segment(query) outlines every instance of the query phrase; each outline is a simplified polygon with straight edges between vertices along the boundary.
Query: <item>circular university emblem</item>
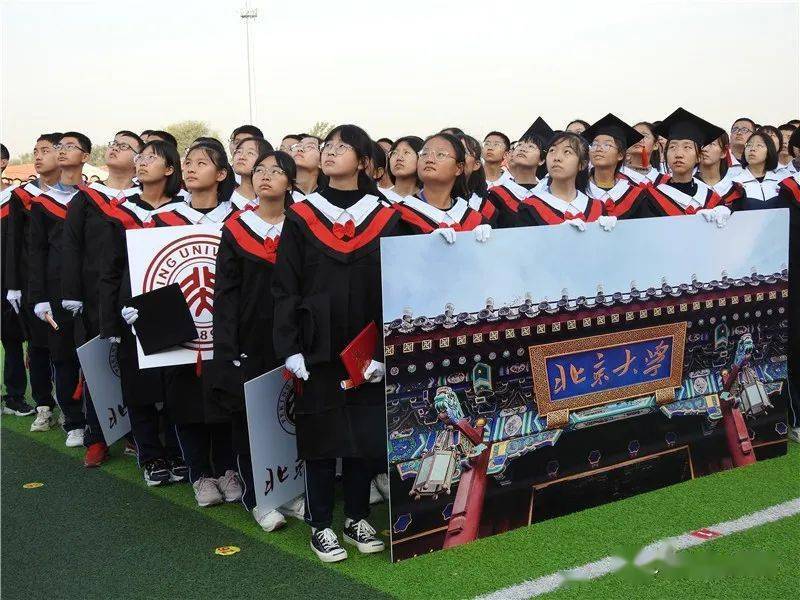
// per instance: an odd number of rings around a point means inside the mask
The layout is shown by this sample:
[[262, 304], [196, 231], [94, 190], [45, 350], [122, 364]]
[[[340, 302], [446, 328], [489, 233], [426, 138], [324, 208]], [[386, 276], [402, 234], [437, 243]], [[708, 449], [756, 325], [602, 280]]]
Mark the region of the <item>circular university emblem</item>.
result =
[[290, 435], [295, 435], [295, 417], [294, 412], [295, 406], [294, 383], [294, 379], [288, 379], [284, 384], [280, 392], [277, 404], [277, 414], [278, 420], [283, 430]]
[[113, 374], [118, 378], [120, 377], [120, 372], [118, 356], [118, 352], [119, 344], [113, 342], [110, 346], [108, 359], [110, 368]]
[[143, 293], [176, 283], [180, 286], [188, 305], [198, 333], [198, 339], [181, 345], [182, 347], [195, 351], [213, 351], [212, 321], [213, 317], [213, 296], [216, 258], [220, 237], [215, 235], [199, 233], [184, 236], [164, 246], [155, 256], [146, 268], [142, 286]]

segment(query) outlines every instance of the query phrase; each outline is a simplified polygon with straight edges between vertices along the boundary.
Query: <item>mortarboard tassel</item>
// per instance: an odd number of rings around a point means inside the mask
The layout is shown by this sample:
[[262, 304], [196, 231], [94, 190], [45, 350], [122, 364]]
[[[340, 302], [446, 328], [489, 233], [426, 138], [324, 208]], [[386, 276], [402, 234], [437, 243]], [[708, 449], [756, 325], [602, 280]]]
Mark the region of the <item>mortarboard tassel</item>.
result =
[[726, 147], [725, 149], [726, 155], [726, 161], [729, 168], [731, 167], [733, 163], [731, 154], [730, 149]]
[[649, 168], [650, 164], [649, 163], [649, 155], [647, 151], [644, 146], [642, 146], [641, 151], [641, 159], [642, 167], [645, 168]]
[[202, 374], [202, 353], [200, 349], [198, 349], [197, 352], [195, 370], [196, 378], [200, 378]]
[[77, 384], [75, 389], [72, 395], [72, 399], [77, 401], [81, 399], [83, 394], [84, 379], [82, 371], [79, 371], [79, 375]]

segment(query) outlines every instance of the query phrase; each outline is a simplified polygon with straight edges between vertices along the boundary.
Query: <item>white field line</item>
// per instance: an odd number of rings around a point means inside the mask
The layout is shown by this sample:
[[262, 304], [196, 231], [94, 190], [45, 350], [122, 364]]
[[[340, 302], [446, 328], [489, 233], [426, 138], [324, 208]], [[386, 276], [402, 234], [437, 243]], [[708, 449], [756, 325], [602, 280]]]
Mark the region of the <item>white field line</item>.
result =
[[[656, 560], [674, 561], [674, 551], [682, 550], [705, 543], [711, 540], [739, 532], [795, 515], [800, 513], [800, 498], [797, 498], [748, 514], [736, 519], [719, 523], [690, 532], [656, 541], [644, 547], [636, 556], [634, 563], [638, 568]], [[524, 600], [554, 591], [569, 581], [582, 581], [595, 579], [620, 570], [628, 563], [624, 558], [617, 556], [607, 556], [602, 559], [567, 570], [560, 571], [512, 586], [475, 598], [475, 600]]]

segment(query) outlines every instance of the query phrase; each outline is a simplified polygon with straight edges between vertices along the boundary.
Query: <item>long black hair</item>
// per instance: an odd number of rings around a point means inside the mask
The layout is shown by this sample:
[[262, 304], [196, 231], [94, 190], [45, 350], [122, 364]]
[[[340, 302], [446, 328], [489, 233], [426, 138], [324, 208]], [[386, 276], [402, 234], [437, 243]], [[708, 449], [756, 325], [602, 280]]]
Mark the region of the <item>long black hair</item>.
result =
[[485, 198], [488, 192], [485, 170], [482, 161], [482, 145], [477, 139], [467, 134], [462, 133], [456, 136], [459, 141], [466, 147], [466, 151], [474, 158], [479, 167], [478, 169], [471, 173], [466, 178], [467, 195], [477, 194], [480, 198]]
[[217, 194], [217, 202], [221, 203], [229, 200], [236, 186], [236, 184], [233, 170], [228, 161], [227, 154], [220, 141], [212, 138], [208, 141], [203, 141], [192, 145], [187, 152], [186, 156], [196, 150], [202, 150], [209, 158], [218, 170], [223, 170], [227, 172], [224, 180], [218, 183]]
[[471, 194], [464, 171], [466, 155], [466, 151], [459, 138], [451, 134], [440, 132], [427, 137], [424, 141], [423, 146], [433, 139], [439, 138], [444, 140], [450, 144], [453, 148], [455, 156], [454, 156], [456, 163], [462, 164], [462, 173], [457, 175], [453, 186], [451, 190], [451, 198], [455, 199], [459, 197], [468, 200]]
[[[405, 143], [409, 146], [418, 154], [424, 143], [421, 137], [410, 135], [409, 136], [405, 136], [398, 139], [393, 143], [390, 149], [389, 156], [391, 159], [391, 153], [394, 152], [401, 143]], [[389, 177], [393, 184], [396, 182], [396, 177], [391, 170], [391, 160], [389, 160], [387, 166], [387, 170]], [[422, 183], [417, 173], [416, 176], [416, 184], [418, 188], [422, 188]]]
[[256, 167], [260, 165], [266, 158], [274, 157], [277, 165], [286, 175], [290, 184], [290, 189], [286, 191], [284, 199], [284, 206], [287, 207], [293, 203], [292, 193], [292, 189], [295, 185], [297, 172], [296, 168], [296, 164], [292, 157], [287, 153], [279, 150], [270, 149], [261, 153], [254, 164], [252, 175]]
[[[353, 124], [344, 124], [336, 127], [329, 132], [324, 141], [325, 144], [330, 141], [338, 134], [342, 142], [350, 145], [355, 151], [358, 160], [364, 168], [371, 158], [373, 149], [371, 137], [360, 127]], [[374, 195], [379, 195], [376, 182], [366, 173], [365, 168], [358, 170], [358, 190], [364, 193]]]
[[[579, 156], [579, 169], [575, 181], [575, 186], [577, 190], [582, 191], [586, 189], [589, 181], [589, 161], [588, 146], [585, 139], [581, 135], [565, 131], [556, 133], [548, 145], [548, 149], [563, 141], [567, 141], [570, 147]], [[580, 166], [581, 162], [583, 166]]]
[[[753, 138], [758, 137], [764, 142], [767, 150], [767, 154], [765, 164], [765, 171], [773, 171], [777, 168], [778, 162], [778, 151], [770, 135], [762, 128], [751, 135], [747, 140], [746, 145], [750, 143]], [[746, 159], [746, 152], [744, 152], [742, 156], [741, 164], [746, 167], [749, 166]]]
[[[274, 150], [274, 149], [271, 143], [263, 138], [255, 137], [249, 137], [241, 140], [236, 146], [234, 152], [240, 148], [245, 142], [254, 142], [256, 146], [257, 150], [257, 155], [260, 156], [263, 154]], [[250, 175], [252, 175], [252, 171]]]
[[172, 198], [178, 195], [182, 188], [182, 180], [181, 159], [176, 146], [168, 142], [160, 140], [153, 140], [144, 144], [140, 153], [144, 153], [146, 149], [150, 148], [155, 155], [163, 159], [167, 167], [173, 168], [173, 173], [167, 176], [164, 192], [167, 197]]

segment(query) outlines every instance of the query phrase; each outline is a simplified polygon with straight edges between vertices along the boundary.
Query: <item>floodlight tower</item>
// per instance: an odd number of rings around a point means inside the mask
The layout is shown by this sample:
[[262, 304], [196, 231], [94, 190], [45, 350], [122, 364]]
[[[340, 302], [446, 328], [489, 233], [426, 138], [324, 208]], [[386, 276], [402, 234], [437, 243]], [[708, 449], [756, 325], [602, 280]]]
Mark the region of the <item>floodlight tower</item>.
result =
[[257, 9], [249, 7], [249, 2], [246, 2], [240, 13], [241, 19], [245, 22], [247, 53], [248, 79], [249, 120], [249, 123], [253, 124], [253, 103], [252, 80], [253, 70], [251, 64], [251, 48], [249, 27], [251, 21], [255, 20], [258, 16]]

